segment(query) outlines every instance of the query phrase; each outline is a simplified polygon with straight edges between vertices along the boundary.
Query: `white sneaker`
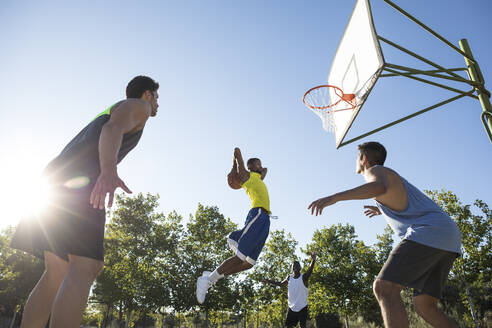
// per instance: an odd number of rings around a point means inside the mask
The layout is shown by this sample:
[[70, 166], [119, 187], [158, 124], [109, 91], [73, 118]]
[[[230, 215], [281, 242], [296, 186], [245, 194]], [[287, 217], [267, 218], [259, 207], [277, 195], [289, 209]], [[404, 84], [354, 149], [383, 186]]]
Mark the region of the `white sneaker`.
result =
[[209, 287], [213, 285], [213, 283], [209, 280], [209, 276], [211, 272], [207, 271], [204, 271], [202, 275], [197, 279], [196, 292], [197, 301], [201, 304], [203, 303]]

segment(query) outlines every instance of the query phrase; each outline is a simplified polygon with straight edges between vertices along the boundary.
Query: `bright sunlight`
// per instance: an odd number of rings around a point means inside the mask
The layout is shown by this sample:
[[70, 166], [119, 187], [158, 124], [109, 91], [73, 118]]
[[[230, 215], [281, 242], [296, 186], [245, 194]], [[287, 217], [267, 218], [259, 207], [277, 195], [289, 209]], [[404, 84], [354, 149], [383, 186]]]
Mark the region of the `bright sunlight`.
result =
[[32, 163], [32, 158], [26, 158], [25, 154], [17, 154], [17, 156], [11, 156], [11, 161], [5, 161], [0, 168], [0, 180], [2, 184], [0, 191], [0, 198], [2, 206], [2, 214], [0, 217], [0, 227], [11, 225], [16, 225], [22, 217], [31, 216], [41, 211], [48, 202], [50, 198], [50, 191], [46, 182], [41, 175], [41, 170], [39, 166]]

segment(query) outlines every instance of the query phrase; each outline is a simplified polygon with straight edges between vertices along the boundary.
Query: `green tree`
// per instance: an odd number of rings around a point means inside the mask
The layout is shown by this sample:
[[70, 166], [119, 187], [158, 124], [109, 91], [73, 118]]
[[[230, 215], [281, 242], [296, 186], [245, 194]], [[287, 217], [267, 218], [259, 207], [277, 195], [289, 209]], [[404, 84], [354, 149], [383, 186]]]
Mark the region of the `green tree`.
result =
[[125, 316], [127, 324], [142, 317], [147, 313], [155, 312], [164, 305], [171, 305], [171, 295], [173, 264], [169, 259], [173, 259], [180, 239], [180, 218], [172, 215], [166, 218], [163, 214], [156, 212], [159, 197], [149, 194], [145, 195], [139, 194], [134, 197], [128, 197], [124, 195], [117, 195], [116, 209], [111, 214], [111, 220], [107, 227], [105, 243], [105, 265], [102, 273], [97, 279], [93, 294], [93, 301], [105, 304], [108, 312], [105, 316], [105, 325], [114, 308], [119, 307], [119, 319]]
[[20, 307], [24, 305], [28, 297], [30, 292], [34, 287], [44, 271], [44, 262], [33, 256], [23, 252], [10, 248], [10, 242], [14, 232], [14, 227], [8, 227], [1, 231], [0, 236], [0, 303], [4, 306], [7, 316], [13, 317]]
[[210, 309], [230, 309], [238, 302], [239, 294], [233, 279], [222, 279], [211, 290], [204, 305], [200, 308], [196, 302], [195, 291], [196, 278], [205, 270], [213, 269], [232, 254], [226, 242], [227, 235], [237, 227], [234, 223], [219, 213], [217, 207], [199, 205], [195, 215], [191, 217], [185, 228], [182, 223], [182, 217], [172, 211], [167, 217], [155, 211], [158, 204], [158, 196], [140, 194], [134, 197], [119, 195], [107, 229], [105, 243], [105, 266], [96, 283], [91, 301], [104, 305], [99, 307], [102, 311], [106, 311], [103, 321], [103, 325], [110, 323], [113, 312], [117, 311], [120, 322], [125, 317], [127, 325], [135, 321], [144, 322], [151, 313], [160, 313], [160, 321], [169, 320], [170, 314], [174, 317], [193, 321], [193, 311], [197, 315], [199, 309], [204, 309], [207, 317]]
[[378, 326], [382, 326], [383, 324], [379, 306], [372, 291], [372, 287], [373, 283], [393, 248], [393, 240], [392, 236], [393, 232], [389, 226], [387, 226], [382, 235], [377, 235], [377, 242], [370, 247], [366, 247], [363, 243], [357, 243], [357, 249], [355, 257], [355, 261], [359, 269], [360, 275], [360, 282], [363, 287], [363, 293], [360, 294], [358, 313], [366, 323], [372, 323]]
[[311, 280], [311, 287], [312, 291], [309, 296], [310, 310], [313, 316], [325, 313], [337, 313], [346, 320], [347, 325], [349, 316], [357, 313], [357, 299], [360, 288], [358, 284], [357, 277], [358, 270], [354, 261], [354, 249], [356, 249], [355, 232], [353, 226], [339, 224], [329, 228], [325, 228], [315, 231], [312, 242], [306, 248], [308, 252], [314, 251], [320, 255], [317, 261], [317, 266], [314, 271]]
[[[472, 204], [463, 205], [455, 194], [445, 190], [440, 191], [425, 191], [437, 204], [455, 220], [461, 232], [462, 238], [462, 256], [457, 258], [452, 269], [448, 284], [449, 288], [445, 292], [443, 304], [448, 310], [455, 313], [455, 319], [463, 321], [468, 325], [483, 323], [488, 312], [492, 307], [491, 289], [492, 273], [492, 212], [486, 203], [481, 200], [477, 200]], [[462, 310], [467, 307], [466, 313]], [[458, 298], [462, 304], [458, 304]]]
[[227, 237], [230, 232], [237, 229], [237, 225], [221, 214], [216, 206], [206, 206], [199, 204], [194, 216], [190, 216], [189, 222], [187, 225], [187, 230], [182, 242], [183, 251], [181, 254], [181, 264], [180, 281], [176, 282], [176, 292], [179, 293], [179, 304], [173, 304], [178, 311], [195, 309], [204, 311], [206, 316], [205, 321], [209, 321], [209, 310], [220, 309], [224, 311], [232, 311], [232, 309], [239, 299], [239, 294], [234, 283], [234, 278], [227, 278], [219, 280], [210, 290], [204, 303], [199, 306], [196, 300], [195, 292], [196, 280], [203, 272], [213, 270], [225, 260], [233, 254], [227, 243]]
[[368, 246], [358, 240], [353, 226], [337, 224], [330, 227], [315, 231], [312, 242], [306, 246], [305, 254], [316, 252], [319, 256], [310, 282], [311, 288], [309, 298], [310, 310], [313, 316], [336, 313], [344, 320], [347, 328], [349, 324], [349, 317], [356, 316], [362, 316], [366, 322], [370, 322], [380, 325], [381, 319], [378, 305], [372, 293], [372, 284], [375, 278], [391, 249], [392, 241], [390, 231], [386, 230], [382, 236], [378, 236], [378, 242], [373, 246]]

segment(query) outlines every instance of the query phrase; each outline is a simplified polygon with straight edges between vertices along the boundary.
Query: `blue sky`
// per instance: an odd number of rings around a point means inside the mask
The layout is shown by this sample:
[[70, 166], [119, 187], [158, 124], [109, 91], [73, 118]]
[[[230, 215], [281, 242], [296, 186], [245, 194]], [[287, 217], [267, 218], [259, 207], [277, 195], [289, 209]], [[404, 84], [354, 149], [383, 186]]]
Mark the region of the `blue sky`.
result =
[[[225, 178], [231, 166], [233, 147], [241, 147], [244, 157], [260, 157], [269, 171], [266, 182], [270, 192], [272, 212], [281, 219], [272, 222], [272, 229], [286, 229], [304, 246], [317, 228], [341, 222], [353, 224], [360, 238], [371, 245], [386, 225], [382, 217], [368, 219], [363, 215], [362, 206], [373, 201], [355, 201], [339, 203], [325, 210], [322, 217], [311, 217], [306, 208], [312, 200], [363, 183], [362, 177], [355, 174], [356, 143], [336, 150], [333, 136], [322, 129], [320, 119], [304, 107], [300, 97], [311, 87], [325, 82], [337, 47], [356, 1], [110, 1], [100, 2], [32, 1], [2, 1], [0, 5], [0, 70], [0, 112], [0, 145], [3, 215], [0, 225], [15, 224], [19, 218], [16, 213], [29, 202], [29, 183], [81, 128], [106, 107], [123, 98], [127, 82], [137, 74], [149, 75], [160, 83], [160, 106], [158, 116], [149, 120], [139, 145], [119, 166], [119, 175], [134, 192], [160, 193], [163, 213], [175, 210], [186, 217], [195, 211], [198, 203], [217, 206], [224, 215], [241, 225], [251, 204], [244, 192], [229, 190]], [[462, 99], [364, 139], [382, 142], [388, 149], [387, 164], [421, 189], [449, 189], [467, 204], [479, 198], [492, 205], [489, 177], [492, 147], [480, 122], [480, 102], [471, 99]], [[462, 1], [399, 1], [395, 2], [457, 45], [460, 38], [467, 38], [491, 90], [492, 66], [489, 18], [492, 6], [489, 1], [471, 0], [464, 6]], [[450, 92], [402, 78], [386, 78], [378, 81], [348, 136], [354, 136], [451, 96]], [[380, 0], [372, 0], [372, 6], [376, 29], [379, 34], [447, 67], [464, 67], [464, 59]], [[386, 62], [424, 68], [428, 67], [383, 45]]]

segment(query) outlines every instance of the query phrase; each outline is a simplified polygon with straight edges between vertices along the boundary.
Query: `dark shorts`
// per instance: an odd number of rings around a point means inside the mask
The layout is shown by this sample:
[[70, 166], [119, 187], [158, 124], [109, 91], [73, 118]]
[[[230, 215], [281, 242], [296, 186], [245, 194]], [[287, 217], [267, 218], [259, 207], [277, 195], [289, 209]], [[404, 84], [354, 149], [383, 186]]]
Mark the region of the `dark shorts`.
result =
[[441, 298], [445, 282], [452, 267], [454, 260], [460, 255], [456, 253], [438, 249], [405, 239], [392, 251], [383, 267], [378, 275], [378, 279], [389, 281], [408, 287], [413, 288], [415, 296], [422, 294], [426, 294], [437, 298]]
[[82, 188], [55, 187], [50, 204], [38, 215], [22, 219], [17, 228], [12, 239], [11, 247], [22, 250], [44, 259], [44, 251], [52, 252], [68, 262], [68, 254], [86, 257], [102, 261], [104, 257], [103, 240], [104, 242], [105, 210], [94, 209], [89, 202], [92, 189], [94, 184], [90, 183]]
[[299, 323], [301, 328], [306, 327], [306, 324], [308, 316], [308, 311], [307, 306], [297, 312], [294, 311], [289, 308], [286, 317], [285, 325], [287, 328], [294, 327]]
[[267, 211], [262, 208], [252, 208], [249, 212], [244, 226], [241, 230], [233, 231], [228, 238], [228, 243], [230, 247], [241, 260], [246, 261], [252, 265], [255, 265], [267, 238], [269, 234], [270, 222], [270, 217]]

